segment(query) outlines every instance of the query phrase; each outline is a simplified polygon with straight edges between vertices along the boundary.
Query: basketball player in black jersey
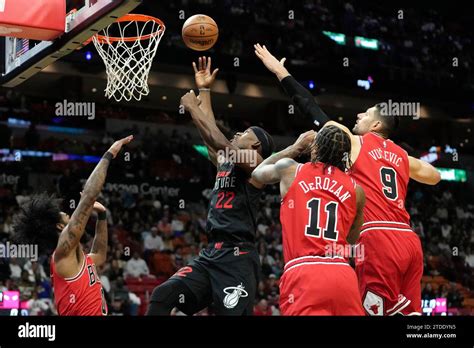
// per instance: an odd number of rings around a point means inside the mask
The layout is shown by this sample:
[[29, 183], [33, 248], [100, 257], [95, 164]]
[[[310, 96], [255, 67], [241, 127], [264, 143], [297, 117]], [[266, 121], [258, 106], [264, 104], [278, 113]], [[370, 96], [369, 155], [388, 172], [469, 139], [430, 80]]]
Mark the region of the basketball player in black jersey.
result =
[[181, 269], [167, 281], [155, 289], [151, 297], [147, 315], [169, 315], [174, 306], [189, 316], [211, 305], [217, 315], [252, 315], [260, 268], [259, 256], [255, 246], [256, 224], [255, 216], [262, 191], [264, 185], [251, 178], [252, 171], [267, 157], [271, 155], [274, 149], [273, 141], [270, 135], [259, 127], [251, 127], [244, 131], [238, 133], [229, 141], [217, 126], [212, 109], [210, 91], [218, 70], [211, 71], [211, 58], [201, 57], [198, 68], [194, 62], [196, 84], [200, 91], [199, 98], [191, 91], [181, 98], [181, 103], [190, 114], [208, 150], [210, 159], [217, 168], [217, 175], [210, 202], [207, 223], [207, 231], [209, 239], [208, 247], [201, 251], [199, 257]]

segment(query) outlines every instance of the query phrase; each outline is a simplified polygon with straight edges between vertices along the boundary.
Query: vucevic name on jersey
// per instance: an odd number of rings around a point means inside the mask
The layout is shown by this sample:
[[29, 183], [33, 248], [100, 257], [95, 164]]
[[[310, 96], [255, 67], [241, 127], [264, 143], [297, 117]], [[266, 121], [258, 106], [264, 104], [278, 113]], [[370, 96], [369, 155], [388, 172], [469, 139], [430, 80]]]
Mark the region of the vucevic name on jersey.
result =
[[359, 138], [361, 143], [361, 150], [356, 160], [351, 169], [351, 175], [356, 181], [365, 190], [366, 201], [364, 209], [364, 225], [367, 226], [370, 222], [372, 229], [381, 223], [387, 225], [386, 222], [393, 227], [399, 227], [394, 223], [400, 223], [407, 227], [410, 223], [410, 218], [408, 213], [405, 208], [405, 203], [409, 179], [409, 166], [408, 155], [404, 149], [397, 145], [389, 139], [385, 139], [374, 133], [368, 133]]
[[218, 169], [215, 184], [211, 196], [207, 222], [207, 232], [209, 233], [210, 241], [239, 242], [255, 242], [256, 226], [255, 216], [262, 191], [248, 182], [249, 177], [247, 173], [233, 163], [226, 162], [218, 166]]

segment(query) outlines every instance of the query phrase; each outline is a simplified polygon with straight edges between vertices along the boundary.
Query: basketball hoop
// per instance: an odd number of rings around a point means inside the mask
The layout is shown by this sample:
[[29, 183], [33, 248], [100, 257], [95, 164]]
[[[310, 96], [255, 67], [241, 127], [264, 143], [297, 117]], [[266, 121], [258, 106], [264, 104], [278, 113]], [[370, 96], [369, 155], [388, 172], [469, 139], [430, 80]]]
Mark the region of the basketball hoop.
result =
[[127, 101], [134, 99], [138, 101], [144, 96], [149, 94], [148, 78], [152, 63], [157, 51], [158, 46], [165, 31], [165, 25], [161, 20], [151, 16], [136, 14], [129, 14], [120, 18], [100, 32], [91, 38], [99, 54], [105, 63], [107, 76], [107, 86], [105, 90], [105, 96], [111, 99], [112, 97], [118, 102], [124, 99]]

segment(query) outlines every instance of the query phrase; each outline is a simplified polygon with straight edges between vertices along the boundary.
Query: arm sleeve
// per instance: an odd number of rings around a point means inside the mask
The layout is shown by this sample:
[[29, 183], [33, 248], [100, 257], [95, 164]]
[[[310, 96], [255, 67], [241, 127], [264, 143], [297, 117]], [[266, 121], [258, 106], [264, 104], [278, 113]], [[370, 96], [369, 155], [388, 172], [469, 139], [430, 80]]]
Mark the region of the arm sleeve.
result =
[[330, 120], [329, 118], [319, 106], [316, 102], [314, 96], [305, 88], [299, 83], [298, 83], [294, 77], [290, 75], [284, 78], [281, 82], [283, 88], [287, 94], [291, 99], [296, 106], [306, 117], [310, 117], [313, 121], [316, 126], [321, 127]]

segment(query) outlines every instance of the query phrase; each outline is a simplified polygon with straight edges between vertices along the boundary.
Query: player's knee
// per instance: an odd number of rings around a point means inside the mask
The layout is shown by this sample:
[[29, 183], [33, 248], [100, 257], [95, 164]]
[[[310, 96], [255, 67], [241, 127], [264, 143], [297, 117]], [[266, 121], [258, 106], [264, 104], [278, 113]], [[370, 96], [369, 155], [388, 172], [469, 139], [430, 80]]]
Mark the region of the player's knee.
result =
[[177, 300], [175, 290], [174, 292], [175, 285], [173, 281], [167, 281], [154, 289], [150, 298], [150, 303], [146, 315], [169, 315], [174, 307]]
[[174, 282], [172, 282], [168, 281], [158, 286], [154, 289], [150, 298], [150, 302], [157, 302], [164, 303], [172, 301], [176, 294], [174, 294]]

